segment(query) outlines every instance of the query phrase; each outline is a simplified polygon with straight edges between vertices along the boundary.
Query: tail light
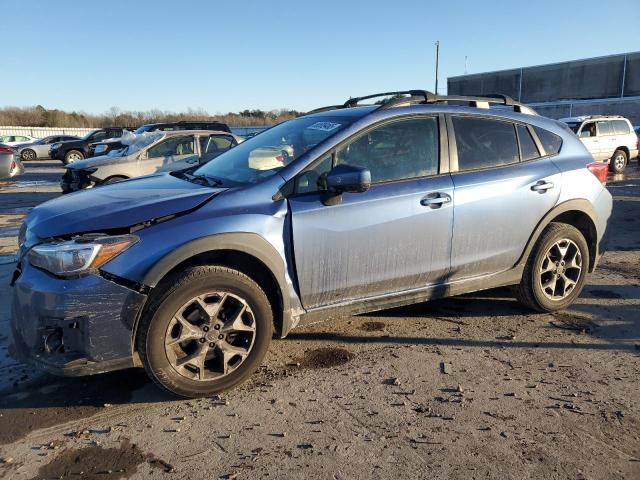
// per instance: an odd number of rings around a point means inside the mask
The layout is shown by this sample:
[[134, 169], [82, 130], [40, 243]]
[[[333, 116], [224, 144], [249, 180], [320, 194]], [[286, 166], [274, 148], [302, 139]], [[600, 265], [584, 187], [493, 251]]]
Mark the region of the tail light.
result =
[[0, 153], [8, 153], [12, 154], [15, 153], [15, 149], [12, 148], [7, 146], [0, 146]]
[[10, 166], [9, 172], [11, 173], [12, 172], [17, 168], [17, 164], [16, 164], [15, 160], [12, 160]]
[[608, 165], [604, 163], [598, 162], [587, 164], [587, 168], [602, 184], [606, 184], [608, 172]]

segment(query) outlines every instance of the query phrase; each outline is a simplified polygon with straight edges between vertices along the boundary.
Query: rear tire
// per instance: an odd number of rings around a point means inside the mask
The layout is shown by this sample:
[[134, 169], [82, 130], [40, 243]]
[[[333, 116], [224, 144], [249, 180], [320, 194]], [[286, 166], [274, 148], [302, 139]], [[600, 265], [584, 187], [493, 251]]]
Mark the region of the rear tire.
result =
[[137, 351], [148, 374], [160, 387], [179, 397], [190, 398], [211, 396], [232, 388], [244, 381], [259, 367], [267, 351], [272, 336], [273, 318], [271, 306], [265, 293], [252, 279], [238, 271], [220, 266], [197, 266], [188, 269], [172, 278], [159, 288], [156, 297], [150, 300], [150, 305], [141, 321], [136, 338]]
[[609, 168], [612, 173], [618, 174], [622, 173], [625, 169], [628, 160], [626, 152], [623, 150], [616, 150], [613, 155], [610, 161]]
[[542, 312], [552, 312], [566, 308], [573, 303], [580, 294], [585, 282], [590, 263], [588, 244], [581, 232], [571, 225], [554, 222], [547, 226], [536, 243], [527, 261], [521, 282], [517, 289], [517, 297], [520, 302], [531, 309]]
[[37, 156], [35, 151], [31, 149], [24, 149], [21, 153], [21, 158], [23, 161], [27, 161], [36, 160]]
[[63, 162], [66, 165], [70, 164], [76, 161], [83, 160], [84, 156], [82, 152], [78, 150], [70, 150], [65, 154]]

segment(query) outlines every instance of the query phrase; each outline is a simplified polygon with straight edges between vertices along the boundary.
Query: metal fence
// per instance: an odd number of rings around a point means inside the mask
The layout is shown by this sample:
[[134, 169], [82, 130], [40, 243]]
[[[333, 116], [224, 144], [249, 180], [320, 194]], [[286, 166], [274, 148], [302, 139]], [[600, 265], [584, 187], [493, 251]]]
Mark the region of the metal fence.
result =
[[41, 138], [53, 135], [69, 135], [82, 136], [96, 129], [88, 128], [65, 128], [43, 127], [4, 126], [0, 126], [0, 135], [28, 135], [37, 138]]
[[[53, 135], [70, 135], [83, 136], [92, 131], [96, 128], [66, 128], [44, 127], [5, 126], [0, 126], [0, 135], [27, 135], [37, 138], [41, 138]], [[245, 136], [256, 133], [258, 133], [269, 127], [265, 126], [250, 126], [248, 127], [230, 127], [231, 131], [236, 135]]]

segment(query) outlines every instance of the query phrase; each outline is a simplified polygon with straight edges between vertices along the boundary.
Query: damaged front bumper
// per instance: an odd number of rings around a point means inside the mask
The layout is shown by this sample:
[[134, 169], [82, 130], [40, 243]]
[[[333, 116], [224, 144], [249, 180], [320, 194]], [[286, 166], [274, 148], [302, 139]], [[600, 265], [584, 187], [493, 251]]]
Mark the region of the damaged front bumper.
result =
[[34, 366], [39, 369], [58, 375], [75, 376], [105, 372], [134, 366], [133, 355], [133, 326], [147, 296], [94, 274], [71, 279], [60, 279], [30, 265], [23, 259], [14, 277], [14, 285], [9, 352], [17, 360]]

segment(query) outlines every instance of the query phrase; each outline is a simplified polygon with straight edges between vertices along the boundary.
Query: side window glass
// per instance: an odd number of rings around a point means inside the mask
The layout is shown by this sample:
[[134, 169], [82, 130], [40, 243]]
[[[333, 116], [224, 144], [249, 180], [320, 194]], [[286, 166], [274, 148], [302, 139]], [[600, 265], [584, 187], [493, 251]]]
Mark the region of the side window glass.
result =
[[332, 166], [332, 158], [330, 154], [313, 167], [298, 175], [295, 182], [295, 193], [299, 193], [301, 194], [327, 190], [326, 189], [326, 177]]
[[201, 152], [203, 157], [207, 160], [214, 158], [227, 150], [233, 146], [233, 140], [231, 137], [219, 135], [213, 135], [208, 137], [200, 137]]
[[438, 122], [436, 118], [424, 118], [399, 121], [376, 128], [364, 134], [336, 153], [336, 164], [346, 164], [368, 168], [371, 173], [372, 184], [434, 175], [438, 173], [439, 157], [439, 145]]
[[524, 125], [517, 125], [518, 138], [520, 143], [521, 159], [522, 161], [526, 161], [534, 159], [540, 157], [540, 154], [535, 143], [528, 130]]
[[452, 120], [454, 128], [458, 154], [458, 167], [460, 171], [471, 170], [507, 165], [519, 162], [519, 153], [514, 125], [511, 123], [487, 119], [464, 117], [453, 117]]
[[580, 131], [580, 137], [588, 138], [589, 137], [595, 137], [596, 135], [596, 129], [595, 122], [588, 122], [590, 123], [585, 123], [582, 127]]
[[92, 142], [98, 142], [103, 140], [107, 138], [107, 135], [105, 131], [99, 131], [94, 134], [94, 136], [93, 134], [89, 140], [90, 144]]
[[629, 124], [624, 120], [613, 120], [611, 123], [613, 130], [614, 133], [618, 135], [625, 135], [630, 133], [630, 131]]
[[173, 137], [158, 144], [149, 149], [147, 156], [149, 158], [155, 158], [179, 155], [193, 154], [194, 152], [193, 137]]
[[562, 145], [562, 138], [555, 134], [544, 129], [537, 127], [533, 127], [545, 151], [545, 155], [554, 155], [558, 154]]
[[601, 121], [603, 122], [597, 122], [598, 135], [601, 136], [612, 135], [613, 133], [610, 122], [606, 121]]

